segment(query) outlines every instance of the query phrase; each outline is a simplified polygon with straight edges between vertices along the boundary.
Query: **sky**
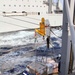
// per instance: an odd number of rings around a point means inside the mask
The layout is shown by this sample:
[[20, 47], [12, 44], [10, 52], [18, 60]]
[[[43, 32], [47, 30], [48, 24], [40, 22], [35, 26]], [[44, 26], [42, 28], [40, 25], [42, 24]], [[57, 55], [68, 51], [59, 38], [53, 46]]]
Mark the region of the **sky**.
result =
[[[62, 5], [62, 9], [63, 7], [63, 1], [65, 0], [60, 0], [60, 1]], [[52, 0], [56, 3], [57, 3], [58, 0]]]
[[[60, 1], [63, 5], [63, 0], [61, 0]], [[55, 4], [58, 0], [54, 0]]]

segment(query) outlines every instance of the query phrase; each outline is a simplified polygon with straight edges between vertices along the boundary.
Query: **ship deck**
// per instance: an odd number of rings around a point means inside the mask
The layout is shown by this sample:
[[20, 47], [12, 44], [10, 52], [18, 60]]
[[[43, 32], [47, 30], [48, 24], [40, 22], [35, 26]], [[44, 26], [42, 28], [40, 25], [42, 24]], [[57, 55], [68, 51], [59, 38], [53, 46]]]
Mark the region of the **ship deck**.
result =
[[44, 18], [49, 20], [50, 24], [50, 26], [54, 27], [58, 26], [62, 26], [62, 19], [63, 15], [61, 14], [47, 14], [43, 15], [38, 15], [40, 16], [36, 15], [32, 15], [22, 16], [1, 16], [0, 14], [0, 33], [9, 32], [21, 30], [30, 29], [34, 29], [39, 27], [39, 22], [40, 22], [42, 17], [44, 17]]

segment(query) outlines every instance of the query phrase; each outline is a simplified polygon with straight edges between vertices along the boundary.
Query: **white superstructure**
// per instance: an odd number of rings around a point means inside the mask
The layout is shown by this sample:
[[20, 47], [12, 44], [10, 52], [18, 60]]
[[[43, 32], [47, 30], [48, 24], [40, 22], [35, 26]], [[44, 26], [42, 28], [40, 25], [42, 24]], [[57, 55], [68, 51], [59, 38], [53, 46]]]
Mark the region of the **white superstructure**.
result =
[[50, 25], [53, 26], [58, 26], [62, 25], [62, 14], [57, 14], [59, 13], [55, 14], [56, 7], [52, 2], [52, 11], [51, 9], [52, 13], [50, 13], [52, 14], [48, 13], [49, 9], [49, 5], [50, 7], [49, 3], [51, 4], [49, 0], [0, 0], [0, 33], [5, 32], [20, 30], [27, 29], [34, 29], [39, 27], [39, 23], [41, 18], [44, 17], [44, 18], [49, 20], [50, 21]]
[[11, 13], [15, 11], [15, 12], [20, 13], [18, 12], [23, 12], [24, 11], [32, 14], [33, 12], [33, 14], [40, 13], [38, 14], [48, 13], [48, 6], [42, 2], [46, 1], [48, 0], [0, 0], [0, 11], [2, 12], [6, 12]]

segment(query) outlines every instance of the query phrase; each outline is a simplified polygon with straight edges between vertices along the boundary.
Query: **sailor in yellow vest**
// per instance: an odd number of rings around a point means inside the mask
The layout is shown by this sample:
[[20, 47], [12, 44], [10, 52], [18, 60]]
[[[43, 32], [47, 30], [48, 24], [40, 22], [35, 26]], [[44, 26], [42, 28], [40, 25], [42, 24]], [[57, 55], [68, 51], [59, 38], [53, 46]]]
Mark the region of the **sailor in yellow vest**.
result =
[[[47, 48], [49, 48], [49, 44], [50, 36], [50, 26], [48, 25], [50, 25], [48, 20], [47, 19], [45, 24], [45, 20], [46, 19], [42, 18], [40, 24], [40, 28], [39, 29], [35, 29], [35, 34], [37, 33], [41, 35], [42, 37], [43, 35], [43, 40], [45, 35], [47, 36], [46, 42], [47, 40]], [[37, 36], [35, 36], [35, 37], [36, 37]]]
[[39, 33], [41, 36], [45, 36], [45, 20], [46, 19], [42, 18], [40, 24], [40, 28], [39, 29], [35, 29], [35, 32]]

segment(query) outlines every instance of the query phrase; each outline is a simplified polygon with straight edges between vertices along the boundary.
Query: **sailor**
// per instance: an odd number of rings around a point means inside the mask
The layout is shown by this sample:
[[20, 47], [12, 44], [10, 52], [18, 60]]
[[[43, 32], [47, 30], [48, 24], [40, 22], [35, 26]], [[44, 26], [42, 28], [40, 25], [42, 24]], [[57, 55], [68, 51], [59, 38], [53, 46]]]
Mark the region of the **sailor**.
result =
[[46, 40], [47, 44], [47, 48], [49, 49], [49, 45], [50, 39], [50, 24], [48, 19], [47, 18], [45, 24], [46, 22], [46, 36], [47, 36]]
[[50, 37], [48, 35], [46, 40], [47, 42], [47, 47], [49, 50], [49, 45]]
[[57, 60], [58, 58], [58, 71], [60, 74], [60, 70], [61, 62], [61, 55], [59, 53]]

